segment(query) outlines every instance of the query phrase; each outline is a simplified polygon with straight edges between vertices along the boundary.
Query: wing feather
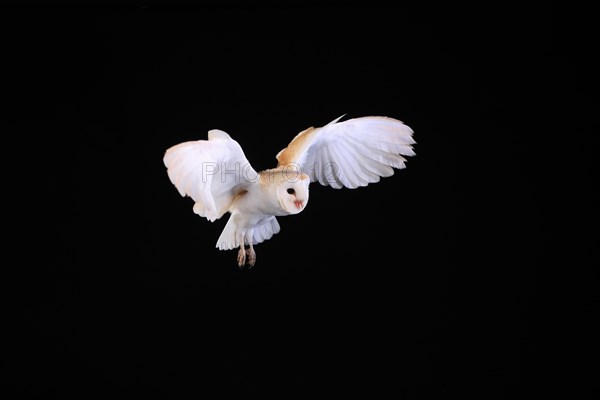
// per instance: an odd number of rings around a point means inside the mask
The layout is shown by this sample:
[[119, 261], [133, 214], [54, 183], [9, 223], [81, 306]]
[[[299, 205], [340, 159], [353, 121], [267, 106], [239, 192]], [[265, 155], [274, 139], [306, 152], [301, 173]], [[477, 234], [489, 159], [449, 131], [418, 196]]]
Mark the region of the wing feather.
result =
[[[306, 164], [309, 168], [316, 172], [318, 176], [318, 180], [320, 184], [325, 186], [328, 185], [325, 172], [326, 164], [327, 163], [326, 158], [326, 152], [315, 152], [315, 158], [319, 161], [314, 164]], [[314, 181], [315, 179], [311, 177], [311, 181]]]
[[336, 160], [336, 162], [339, 168], [337, 168], [338, 175], [340, 180], [344, 186], [353, 189], [359, 186], [353, 179], [352, 162], [346, 159], [346, 153], [342, 151], [341, 146], [327, 145], [332, 157], [332, 160]]
[[373, 151], [365, 148], [362, 149], [357, 152], [362, 155], [361, 162], [361, 166], [377, 178], [373, 182], [378, 182], [381, 177], [388, 177], [394, 175], [394, 169], [391, 167], [378, 161], [379, 156], [377, 154], [373, 154]]
[[354, 188], [377, 182], [380, 178], [393, 175], [395, 169], [405, 168], [406, 158], [415, 155], [412, 145], [416, 143], [413, 137], [413, 130], [401, 121], [387, 117], [374, 116], [351, 119], [339, 123], [339, 118], [320, 128], [310, 128], [297, 135], [286, 148], [277, 154], [278, 166], [293, 164], [299, 165], [303, 171], [309, 175], [311, 181], [337, 188], [345, 187]]
[[246, 158], [239, 144], [226, 133], [219, 130], [211, 130], [208, 134], [208, 140], [189, 141], [177, 144], [167, 149], [163, 158], [169, 178], [182, 196], [189, 196], [195, 201], [194, 212], [211, 221], [218, 219], [228, 210], [234, 198], [254, 182], [247, 178], [257, 175]]
[[[332, 154], [331, 147], [326, 145], [321, 148], [324, 153], [324, 158], [323, 156], [324, 164], [320, 167], [324, 168], [325, 181], [333, 188], [338, 189], [344, 187], [344, 184], [340, 178], [339, 162], [334, 162], [335, 158]], [[302, 169], [304, 170], [305, 166], [301, 164]]]
[[399, 169], [404, 168], [403, 162], [407, 160], [397, 154], [389, 152], [379, 146], [375, 143], [371, 143], [367, 145], [363, 145], [365, 154], [368, 154], [368, 157], [377, 162], [384, 165]]
[[[349, 166], [351, 170], [351, 175], [355, 177], [358, 186], [365, 186], [371, 182], [372, 176], [370, 176], [369, 171], [353, 162], [351, 162]], [[340, 141], [338, 145], [339, 145], [341, 152], [345, 154], [351, 155], [354, 160], [359, 154], [357, 149], [348, 141]]]

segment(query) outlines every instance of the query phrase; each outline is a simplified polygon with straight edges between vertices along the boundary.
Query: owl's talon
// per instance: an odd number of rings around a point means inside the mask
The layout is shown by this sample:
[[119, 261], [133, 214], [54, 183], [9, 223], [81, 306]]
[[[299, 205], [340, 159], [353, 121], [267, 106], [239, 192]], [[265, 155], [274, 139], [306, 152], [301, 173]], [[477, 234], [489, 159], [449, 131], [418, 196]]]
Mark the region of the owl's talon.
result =
[[254, 266], [256, 262], [256, 254], [252, 246], [251, 248], [246, 249], [245, 252], [248, 258], [248, 260], [247, 262], [250, 268]]
[[241, 246], [239, 251], [238, 252], [237, 260], [238, 266], [240, 269], [243, 268], [246, 262], [246, 252], [243, 246]]

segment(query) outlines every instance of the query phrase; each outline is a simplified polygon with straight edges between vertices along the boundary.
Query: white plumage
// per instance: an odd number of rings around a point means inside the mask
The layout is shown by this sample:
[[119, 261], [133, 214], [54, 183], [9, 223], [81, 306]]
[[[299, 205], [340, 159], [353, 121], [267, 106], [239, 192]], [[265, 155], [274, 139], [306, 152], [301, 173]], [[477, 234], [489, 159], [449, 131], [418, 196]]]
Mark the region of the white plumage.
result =
[[228, 211], [231, 215], [215, 246], [222, 250], [238, 249], [238, 264], [240, 268], [247, 264], [252, 267], [257, 259], [253, 246], [269, 239], [281, 229], [276, 217], [300, 213], [306, 207], [309, 196], [309, 183], [316, 182], [336, 188], [358, 188], [376, 182], [381, 178], [393, 175], [395, 169], [405, 168], [406, 159], [402, 156], [414, 156], [412, 129], [399, 120], [387, 117], [372, 116], [351, 119], [340, 122], [341, 116], [323, 127], [315, 128], [311, 127], [301, 132], [276, 156], [279, 164], [275, 168], [257, 172], [251, 166], [239, 144], [223, 131], [215, 130], [208, 131], [208, 140], [191, 141], [178, 144], [168, 149], [163, 158], [169, 178], [182, 196], [190, 196], [194, 201], [193, 211], [211, 221], [221, 218]]

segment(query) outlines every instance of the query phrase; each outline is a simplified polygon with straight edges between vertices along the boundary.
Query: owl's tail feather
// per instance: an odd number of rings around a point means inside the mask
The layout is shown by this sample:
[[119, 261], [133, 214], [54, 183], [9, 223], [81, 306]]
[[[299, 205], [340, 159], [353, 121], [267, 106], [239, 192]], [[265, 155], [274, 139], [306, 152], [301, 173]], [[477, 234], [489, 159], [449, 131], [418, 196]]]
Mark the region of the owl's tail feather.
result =
[[233, 215], [231, 215], [217, 242], [216, 247], [220, 250], [231, 250], [236, 248], [240, 246], [240, 241], [236, 237], [236, 233], [237, 229], [236, 225], [234, 221]]
[[221, 250], [231, 250], [240, 247], [242, 234], [244, 238], [244, 244], [248, 245], [250, 244], [255, 245], [271, 238], [280, 231], [280, 226], [275, 216], [270, 216], [265, 218], [246, 230], [241, 231], [235, 221], [235, 214], [232, 214], [226, 224], [215, 246]]

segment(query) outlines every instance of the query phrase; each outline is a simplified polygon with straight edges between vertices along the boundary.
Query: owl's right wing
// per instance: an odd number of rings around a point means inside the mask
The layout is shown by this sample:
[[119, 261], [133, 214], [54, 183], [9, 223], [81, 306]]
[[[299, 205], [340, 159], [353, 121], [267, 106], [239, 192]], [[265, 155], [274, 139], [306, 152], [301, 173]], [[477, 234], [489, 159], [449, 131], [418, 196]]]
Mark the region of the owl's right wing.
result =
[[246, 158], [240, 145], [225, 132], [218, 130], [210, 130], [208, 134], [208, 140], [189, 141], [181, 143], [167, 149], [163, 159], [169, 178], [182, 196], [189, 196], [195, 201], [194, 212], [207, 219], [213, 221], [223, 216], [229, 209], [234, 199], [251, 185], [258, 182], [258, 174], [252, 167]]

